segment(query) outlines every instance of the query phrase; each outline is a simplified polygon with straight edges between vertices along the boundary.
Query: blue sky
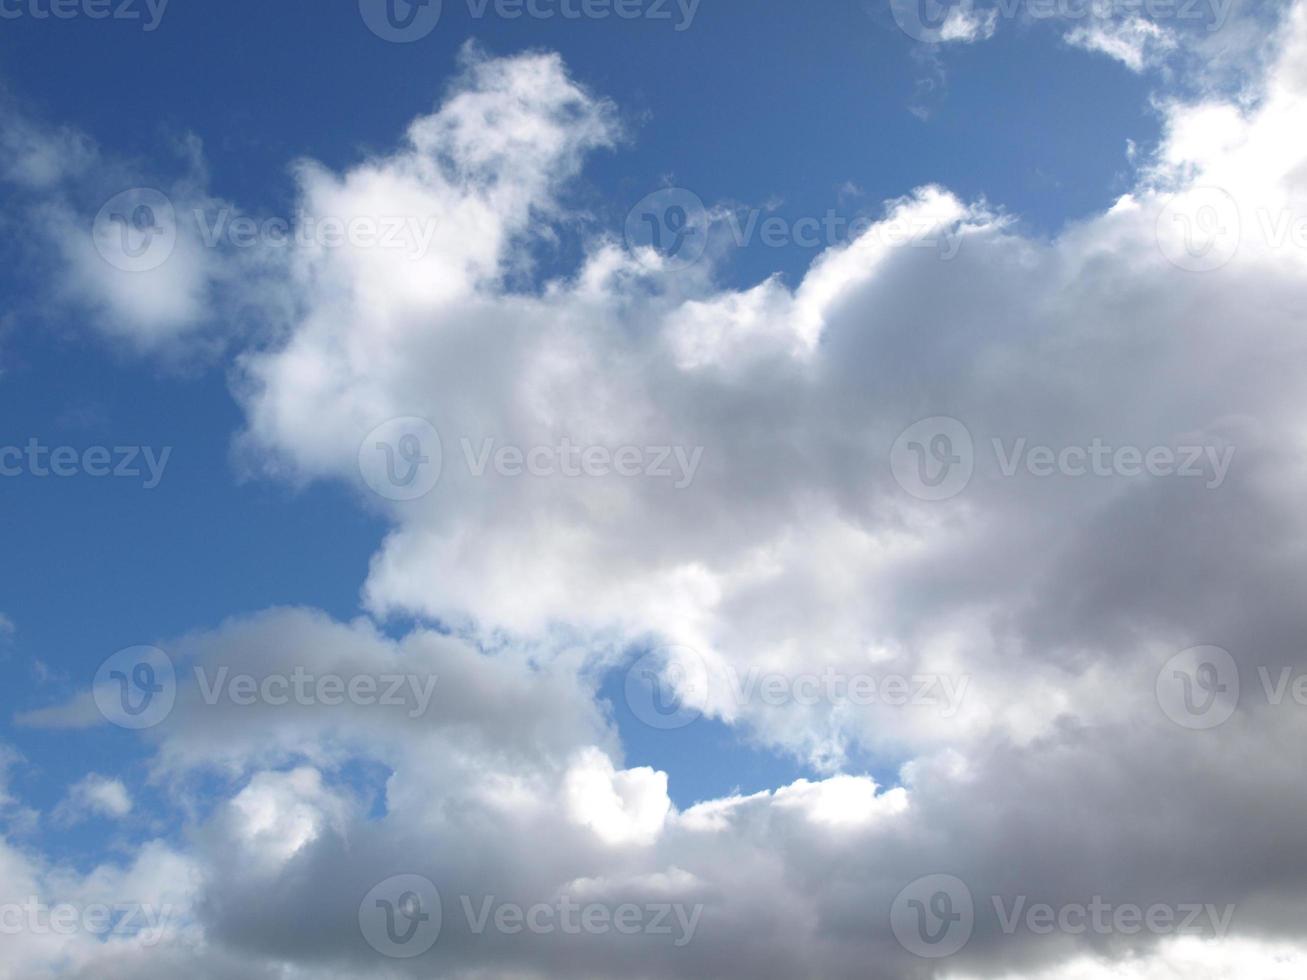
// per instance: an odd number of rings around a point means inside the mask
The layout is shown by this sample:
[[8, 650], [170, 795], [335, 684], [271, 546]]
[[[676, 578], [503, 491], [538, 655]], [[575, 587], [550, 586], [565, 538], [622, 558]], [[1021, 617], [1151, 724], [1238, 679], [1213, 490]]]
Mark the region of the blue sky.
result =
[[[986, 197], [1043, 236], [1112, 200], [1124, 187], [1126, 139], [1146, 146], [1157, 137], [1158, 120], [1146, 105], [1147, 82], [1108, 59], [1013, 34], [947, 54], [947, 88], [931, 97], [929, 119], [913, 115], [916, 47], [885, 12], [837, 2], [821, 12], [770, 0], [742, 15], [725, 4], [705, 4], [685, 32], [671, 23], [473, 19], [463, 4], [449, 4], [436, 31], [418, 44], [389, 45], [362, 29], [350, 4], [232, 2], [224, 5], [175, 4], [149, 34], [131, 22], [13, 20], [0, 37], [6, 87], [38, 115], [81, 128], [114, 155], [163, 160], [184, 133], [201, 139], [214, 191], [257, 213], [286, 214], [295, 190], [287, 166], [302, 155], [342, 168], [391, 143], [408, 121], [437, 102], [469, 37], [497, 55], [542, 48], [561, 51], [576, 77], [620, 106], [628, 142], [591, 160], [575, 193], [602, 226], [619, 230], [626, 208], [667, 181], [692, 189], [706, 201], [775, 205], [777, 215], [856, 217], [928, 180], [941, 182], [966, 197]], [[5, 306], [20, 309], [21, 344], [6, 354], [5, 425], [17, 445], [34, 435], [49, 445], [90, 445], [108, 435], [132, 445], [175, 446], [165, 482], [148, 493], [110, 481], [5, 481], [8, 550], [2, 587], [21, 629], [21, 651], [73, 676], [112, 652], [276, 604], [312, 604], [345, 618], [356, 613], [359, 584], [382, 524], [333, 487], [290, 488], [242, 479], [229, 463], [228, 445], [241, 420], [219, 364], [141, 365], [81, 337], [76, 316], [36, 317], [26, 301], [30, 281], [10, 275]], [[738, 749], [687, 760], [667, 733], [650, 741], [637, 729], [628, 748], [634, 761], [687, 767], [683, 804], [740, 786], [755, 791], [795, 767]], [[744, 285], [777, 271], [797, 280], [816, 252], [795, 244], [777, 250], [754, 240], [731, 257], [723, 276]], [[17, 731], [14, 742], [49, 769], [33, 790], [51, 799], [67, 777], [59, 744]], [[29, 687], [4, 694], [9, 710], [32, 706]], [[21, 238], [8, 245], [21, 271]], [[67, 615], [69, 596], [79, 596], [79, 614]]]
[[[1239, 3], [1221, 33], [1174, 26], [1071, 41], [1063, 20], [969, 20], [966, 41], [924, 45], [900, 28], [889, 3], [703, 0], [680, 31], [672, 20], [509, 19], [446, 0], [438, 27], [416, 43], [388, 43], [369, 30], [356, 2], [171, 0], [154, 31], [130, 20], [41, 19], [24, 0], [0, 26], [0, 131], [6, 156], [0, 274], [0, 446], [168, 448], [161, 479], [0, 476], [0, 658], [11, 680], [1, 693], [0, 799], [28, 814], [12, 838], [52, 868], [131, 863], [154, 842], [190, 861], [268, 799], [277, 816], [313, 811], [314, 872], [333, 866], [329, 826], [359, 801], [358, 826], [394, 827], [388, 843], [427, 840], [405, 806], [472, 815], [482, 800], [444, 799], [381, 734], [269, 727], [270, 758], [233, 730], [203, 741], [182, 723], [153, 737], [67, 719], [115, 650], [164, 642], [189, 668], [246, 631], [312, 636], [369, 658], [466, 643], [531, 689], [545, 739], [523, 750], [508, 697], [430, 751], [432, 773], [476, 772], [524, 797], [554, 783], [608, 848], [550, 870], [576, 878], [669, 873], [702, 858], [697, 844], [645, 862], [647, 805], [688, 829], [715, 821], [714, 800], [749, 827], [783, 825], [791, 804], [829, 831], [860, 806], [874, 847], [918, 854], [911, 831], [880, 831], [911, 789], [934, 841], [964, 837], [939, 801], [966, 799], [963, 756], [990, 782], [1024, 773], [1041, 738], [1074, 761], [1107, 752], [1089, 736], [1120, 656], [1151, 677], [1159, 650], [1236, 642], [1248, 621], [1215, 611], [1223, 573], [1272, 574], [1241, 551], [1224, 571], [1146, 587], [1146, 556], [1105, 555], [1080, 530], [1174, 548], [1187, 522], [1274, 528], [1283, 514], [1233, 468], [1230, 486], [1200, 498], [1167, 484], [1004, 482], [979, 459], [971, 496], [934, 510], [906, 488], [889, 446], [911, 421], [956, 414], [978, 439], [1181, 441], [1289, 467], [1245, 427], [1288, 416], [1299, 345], [1279, 317], [1299, 307], [1292, 274], [1245, 242], [1233, 274], [1189, 277], [1152, 231], [1171, 194], [1221, 189], [1250, 227], [1260, 172], [1230, 149], [1236, 131], [1277, 176], [1296, 172], [1260, 108], [1284, 70], [1266, 39], [1297, 36]], [[376, 195], [427, 192], [442, 207], [438, 247], [470, 264], [434, 299], [400, 270], [201, 251], [202, 299], [156, 334], [142, 327], [182, 264], [106, 285], [76, 259], [108, 195], [141, 185], [262, 218], [348, 205], [377, 174]], [[440, 428], [447, 475], [458, 464], [458, 436], [554, 430], [575, 431], [700, 440], [705, 470], [687, 497], [645, 485], [611, 496], [469, 488], [452, 477], [416, 505], [369, 496], [352, 459], [371, 422], [422, 414]], [[809, 663], [963, 671], [993, 685], [953, 729], [943, 723], [715, 703], [685, 728], [651, 728], [624, 695], [625, 665], [664, 643], [669, 622], [702, 643], [710, 669], [769, 670], [792, 678]], [[753, 209], [760, 219], [887, 221], [907, 213], [965, 239], [956, 262], [899, 250], [860, 272], [841, 262], [848, 240], [731, 243], [729, 221]], [[665, 186], [692, 191], [712, 213], [714, 251], [683, 274], [653, 266], [622, 235], [633, 205]], [[295, 962], [297, 938], [263, 942], [240, 917], [202, 924], [232, 942], [208, 977], [232, 965]], [[1222, 375], [1228, 341], [1194, 310], [1251, 317], [1261, 348], [1282, 358], [1272, 384], [1258, 352]], [[133, 815], [66, 817], [87, 774], [122, 782]], [[423, 186], [400, 138], [422, 116], [440, 133], [430, 158], [460, 177]], [[622, 820], [595, 816], [574, 800], [588, 779], [611, 780]], [[985, 875], [984, 840], [966, 838], [938, 869]], [[854, 954], [834, 941], [794, 955], [835, 977]], [[485, 96], [491, 122], [470, 136], [450, 105]], [[527, 134], [487, 164], [480, 156], [529, 106]], [[14, 177], [29, 146], [50, 147], [48, 180]], [[247, 885], [214, 875], [210, 899], [229, 913]], [[528, 73], [565, 108], [535, 106], [514, 79]], [[1268, 633], [1293, 636], [1292, 602], [1267, 612]], [[715, 945], [663, 975], [719, 968]], [[613, 281], [581, 288], [609, 245]], [[1223, 550], [1215, 530], [1193, 546], [1199, 564]], [[454, 699], [472, 704], [504, 678], [488, 677]], [[819, 919], [837, 898], [805, 892]], [[988, 945], [966, 967], [993, 968]], [[815, 932], [842, 935], [841, 913]], [[815, 835], [782, 846], [821, 850]], [[1204, 230], [1211, 206], [1189, 204]]]

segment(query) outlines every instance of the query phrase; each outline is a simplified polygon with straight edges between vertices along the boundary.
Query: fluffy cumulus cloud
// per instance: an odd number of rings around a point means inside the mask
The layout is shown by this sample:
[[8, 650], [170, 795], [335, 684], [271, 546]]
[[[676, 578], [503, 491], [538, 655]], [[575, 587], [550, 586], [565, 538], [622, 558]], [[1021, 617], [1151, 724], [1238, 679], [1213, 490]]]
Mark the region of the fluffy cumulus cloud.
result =
[[93, 817], [120, 819], [130, 815], [133, 805], [130, 795], [126, 787], [120, 780], [108, 778], [91, 773], [71, 787], [66, 797], [55, 811], [56, 818], [70, 823]]
[[[236, 358], [244, 461], [275, 479], [346, 481], [391, 523], [364, 584], [369, 617], [343, 624], [310, 609], [277, 609], [162, 642], [179, 678], [171, 712], [148, 732], [151, 789], [175, 802], [185, 828], [176, 841], [139, 841], [131, 861], [79, 874], [0, 839], [1, 900], [88, 903], [109, 894], [174, 909], [160, 932], [25, 934], [0, 976], [345, 978], [359, 976], [1148, 978], [1301, 975], [1306, 791], [1292, 750], [1307, 732], [1291, 683], [1302, 670], [1304, 380], [1307, 5], [1288, 10], [1253, 100], [1172, 102], [1161, 146], [1115, 205], [1044, 240], [1023, 236], [1001, 211], [932, 186], [908, 191], [856, 240], [823, 253], [794, 287], [775, 277], [735, 291], [714, 278], [716, 211], [687, 215], [707, 250], [695, 265], [594, 230], [574, 271], [541, 282], [536, 263], [568, 216], [567, 193], [589, 154], [620, 142], [615, 111], [546, 53], [498, 60], [470, 51], [461, 80], [394, 150], [341, 173], [308, 161], [297, 169], [304, 219], [417, 214], [435, 229], [420, 250], [299, 242], [279, 267], [285, 295], [270, 300], [264, 283], [234, 300], [275, 318]], [[678, 808], [666, 774], [627, 764], [605, 682], [647, 651], [635, 676], [681, 706], [817, 767], [823, 778]], [[66, 728], [103, 724], [103, 708], [86, 693], [29, 710], [26, 724]], [[1243, 680], [1241, 703], [1213, 729], [1198, 705]], [[131, 803], [99, 783], [79, 794], [113, 816]], [[906, 248], [891, 232], [907, 225], [957, 248]], [[209, 283], [183, 255], [159, 274]], [[377, 626], [395, 613], [419, 621], [401, 636]], [[644, 720], [672, 724], [662, 699]]]

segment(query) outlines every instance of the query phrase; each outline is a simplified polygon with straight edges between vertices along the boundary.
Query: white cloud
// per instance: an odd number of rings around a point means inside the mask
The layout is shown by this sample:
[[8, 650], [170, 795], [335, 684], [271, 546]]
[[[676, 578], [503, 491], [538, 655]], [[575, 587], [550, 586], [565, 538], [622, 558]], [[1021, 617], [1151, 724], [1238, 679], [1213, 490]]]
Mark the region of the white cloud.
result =
[[[535, 252], [588, 152], [617, 139], [611, 108], [570, 79], [556, 56], [469, 59], [465, 75], [444, 105], [411, 126], [405, 144], [340, 174], [306, 163], [299, 170], [308, 215], [404, 211], [438, 219], [432, 253], [418, 260], [372, 250], [303, 249], [287, 264], [291, 301], [302, 312], [279, 343], [250, 348], [239, 361], [245, 451], [271, 473], [352, 482], [361, 498], [393, 525], [374, 560], [365, 595], [376, 615], [410, 612], [442, 623], [392, 639], [366, 620], [342, 624], [309, 610], [273, 610], [165, 644], [188, 679], [197, 668], [263, 675], [304, 666], [335, 674], [405, 672], [438, 678], [430, 711], [419, 715], [348, 705], [209, 704], [188, 680], [171, 717], [149, 734], [153, 776], [186, 817], [185, 855], [150, 844], [136, 861], [91, 877], [118, 891], [176, 885], [182, 924], [145, 965], [132, 949], [78, 946], [67, 976], [865, 976], [869, 963], [893, 978], [925, 975], [890, 930], [890, 906], [907, 883], [927, 871], [963, 880], [983, 911], [993, 898], [1236, 905], [1235, 934], [1221, 942], [1005, 933], [991, 914], [940, 975], [1152, 978], [1265, 964], [1269, 975], [1304, 955], [1297, 941], [1307, 893], [1284, 856], [1304, 853], [1306, 789], [1285, 749], [1307, 734], [1307, 715], [1251, 699], [1219, 734], [1175, 726], [1157, 706], [1154, 683], [1174, 652], [1200, 642], [1225, 642], [1249, 679], [1257, 666], [1302, 668], [1301, 484], [1306, 411], [1296, 364], [1305, 256], [1264, 236], [1263, 215], [1304, 214], [1303, 107], [1307, 106], [1307, 7], [1299, 5], [1262, 99], [1251, 106], [1176, 103], [1166, 109], [1166, 140], [1136, 186], [1109, 210], [1044, 241], [1025, 236], [985, 204], [929, 186], [890, 204], [884, 224], [816, 261], [795, 288], [774, 278], [740, 291], [720, 288], [709, 261], [679, 274], [596, 233], [576, 274], [530, 286]], [[831, 776], [678, 810], [670, 802], [675, 775], [627, 765], [599, 685], [627, 650], [673, 642], [699, 651], [704, 689], [694, 703], [745, 737], [820, 765]], [[528, 906], [575, 887], [579, 894], [661, 901], [672, 893], [705, 906], [696, 939], [683, 949], [640, 935], [617, 943], [552, 933], [528, 943], [460, 922], [458, 899], [490, 896]], [[650, 480], [476, 477], [463, 465], [461, 441], [703, 447], [703, 466], [690, 488]], [[991, 444], [1171, 446], [1183, 441], [1238, 449], [1220, 489], [1181, 479], [1006, 476]], [[447, 897], [445, 928], [433, 954], [409, 964], [379, 964], [357, 931], [358, 904], [381, 879], [422, 874]], [[865, 705], [742, 697], [734, 685], [757, 669], [785, 677], [822, 672], [970, 679], [954, 715], [884, 699]], [[401, 415], [429, 417], [444, 436], [444, 477], [427, 498], [401, 503], [361, 496], [359, 444], [379, 423]], [[972, 484], [959, 497], [928, 503], [905, 492], [890, 466], [892, 445], [910, 423], [938, 414], [965, 420], [978, 452]], [[886, 225], [905, 220], [962, 238], [954, 260], [885, 242]], [[0, 849], [17, 890], [48, 889], [46, 878], [86, 885]], [[21, 976], [55, 975], [64, 946], [23, 948]], [[31, 723], [93, 723], [86, 698], [26, 717]], [[1239, 248], [1207, 273], [1182, 266], [1203, 263], [1230, 228], [1243, 228]], [[882, 786], [849, 760], [871, 757], [900, 784]]]
[[73, 823], [92, 817], [103, 817], [113, 819], [123, 819], [133, 811], [133, 802], [127, 789], [121, 781], [90, 773], [71, 787], [66, 797], [56, 809], [54, 815], [56, 819], [66, 823]]
[[[1182, 977], [1186, 980], [1239, 980], [1246, 977], [1255, 977], [1259, 980], [1295, 980], [1307, 966], [1307, 950], [1292, 945], [1250, 940], [1213, 941], [1196, 938], [1182, 938], [1164, 942], [1155, 951], [1125, 959], [1093, 958], [1087, 957], [1049, 969], [1017, 974], [991, 974], [995, 979], [1008, 980], [1175, 980]], [[980, 980], [975, 976], [954, 975], [950, 980]]]
[[567, 810], [575, 822], [593, 830], [598, 837], [608, 844], [648, 844], [657, 839], [670, 812], [671, 805], [667, 795], [667, 775], [647, 768], [617, 772], [610, 759], [600, 750], [591, 748], [581, 752], [567, 773], [565, 788]]
[[1102, 53], [1121, 62], [1133, 71], [1139, 72], [1158, 63], [1179, 46], [1175, 35], [1164, 27], [1140, 17], [1130, 17], [1118, 20], [1096, 20], [1089, 24], [1077, 26], [1065, 35], [1066, 42], [1072, 46]]

